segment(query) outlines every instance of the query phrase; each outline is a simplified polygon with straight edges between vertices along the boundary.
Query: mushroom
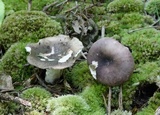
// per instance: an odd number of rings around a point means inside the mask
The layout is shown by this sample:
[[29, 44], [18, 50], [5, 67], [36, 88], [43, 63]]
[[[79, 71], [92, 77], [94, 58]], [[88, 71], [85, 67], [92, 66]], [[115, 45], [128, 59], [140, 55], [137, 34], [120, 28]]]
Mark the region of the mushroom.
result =
[[40, 39], [38, 43], [31, 43], [26, 46], [26, 51], [30, 53], [27, 57], [27, 59], [28, 63], [42, 69], [46, 69], [46, 74], [45, 81], [49, 83], [53, 83], [55, 79], [59, 78], [61, 74], [60, 75], [60, 70], [71, 66], [73, 65], [77, 58], [79, 58], [80, 52], [81, 52], [83, 48], [83, 44], [77, 38], [73, 37], [72, 40], [69, 36], [63, 35], [58, 35], [58, 36], [43, 38], [45, 39]]
[[91, 73], [94, 78], [95, 79], [101, 83], [109, 86], [108, 108], [108, 114], [110, 115], [111, 109], [111, 87], [114, 86], [118, 86], [120, 85], [119, 104], [120, 109], [122, 109], [123, 108], [122, 103], [122, 84], [128, 80], [134, 69], [134, 60], [128, 48], [123, 45], [116, 40], [112, 38], [101, 38], [94, 43], [89, 50], [87, 57], [87, 61], [89, 65], [89, 68]]

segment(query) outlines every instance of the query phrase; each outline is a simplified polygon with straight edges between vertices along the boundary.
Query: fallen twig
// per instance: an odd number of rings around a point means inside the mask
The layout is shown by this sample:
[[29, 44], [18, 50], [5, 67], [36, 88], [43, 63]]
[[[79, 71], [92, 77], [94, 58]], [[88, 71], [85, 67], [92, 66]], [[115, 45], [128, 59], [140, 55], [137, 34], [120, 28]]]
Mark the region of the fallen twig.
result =
[[14, 102], [22, 105], [31, 107], [31, 105], [32, 107], [31, 102], [25, 100], [19, 97], [15, 97], [7, 93], [0, 93], [0, 99], [8, 101], [13, 101]]
[[35, 75], [37, 79], [38, 79], [39, 83], [49, 91], [53, 93], [55, 93], [52, 89], [47, 86], [40, 77], [36, 74]]
[[58, 4], [58, 1], [56, 1], [44, 7], [42, 11], [45, 12], [51, 7], [56, 6], [54, 5]]
[[44, 7], [42, 11], [45, 12], [50, 8], [53, 7], [58, 7], [65, 4], [65, 3], [69, 1], [67, 0], [64, 1], [60, 3], [59, 2], [58, 0]]
[[146, 27], [140, 28], [128, 31], [129, 34], [134, 32], [139, 31], [144, 29], [155, 28], [160, 26], [148, 26]]

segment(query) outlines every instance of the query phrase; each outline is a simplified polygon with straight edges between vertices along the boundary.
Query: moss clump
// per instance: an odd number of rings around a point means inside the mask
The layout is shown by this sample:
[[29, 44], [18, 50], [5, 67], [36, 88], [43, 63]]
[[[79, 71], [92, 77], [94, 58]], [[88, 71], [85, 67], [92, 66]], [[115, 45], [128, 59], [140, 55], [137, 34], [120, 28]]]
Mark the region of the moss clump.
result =
[[16, 113], [17, 115], [20, 109], [20, 105], [15, 103], [11, 101], [5, 101], [1, 100], [0, 105], [0, 115], [7, 115], [12, 114], [12, 115]]
[[114, 110], [111, 114], [112, 115], [132, 115], [132, 113], [125, 110], [125, 111], [120, 110], [119, 108], [118, 110]]
[[82, 89], [87, 86], [90, 85], [94, 84], [95, 82], [92, 76], [91, 75], [86, 61], [81, 61], [83, 62], [80, 62], [73, 66], [72, 70], [67, 70], [66, 74], [64, 75], [67, 77], [65, 77], [69, 83], [71, 83], [73, 86], [74, 87], [81, 89]]
[[160, 99], [159, 101], [160, 97], [160, 92], [155, 92], [157, 93], [153, 93], [155, 94], [149, 99], [148, 106], [145, 107], [140, 111], [135, 115], [154, 115], [156, 111], [156, 109], [159, 107], [160, 103]]
[[[6, 12], [7, 15], [13, 12], [14, 12], [22, 10], [27, 10], [28, 5], [28, 1], [26, 0], [16, 0], [12, 1], [8, 0], [4, 0], [4, 3], [6, 7], [5, 6]], [[42, 11], [42, 10], [45, 6], [50, 4], [54, 2], [55, 1], [57, 0], [46, 0], [40, 1], [42, 2], [35, 0], [37, 1], [33, 0], [32, 3], [32, 9], [30, 10]]]
[[90, 108], [88, 104], [86, 103], [85, 98], [84, 100], [81, 96], [75, 95], [63, 95], [65, 96], [61, 96], [57, 98], [52, 98], [48, 100], [47, 111], [51, 113], [53, 115], [73, 115], [71, 114], [76, 115], [85, 115], [83, 114], [87, 115], [85, 113], [90, 110]]
[[121, 25], [119, 21], [111, 21], [107, 27], [106, 28], [106, 32], [108, 32], [108, 34], [112, 36], [112, 35], [119, 34], [120, 33], [122, 28], [120, 27]]
[[95, 84], [97, 85], [93, 85], [85, 88], [80, 95], [85, 99], [87, 103], [90, 107], [91, 111], [87, 114], [90, 115], [104, 115], [106, 110], [105, 109], [104, 104], [103, 95], [107, 89], [107, 87], [99, 84]]
[[158, 59], [159, 58], [160, 50], [160, 41], [159, 36], [160, 38], [160, 32], [158, 30], [151, 28], [153, 29], [145, 29], [129, 34], [124, 34], [123, 32], [122, 43], [128, 46], [132, 49], [132, 53], [135, 61], [137, 63], [144, 63], [148, 61], [153, 61]]
[[151, 84], [157, 82], [157, 77], [160, 73], [159, 68], [160, 68], [160, 64], [159, 66], [158, 62], [146, 62], [145, 64], [141, 64], [137, 65], [135, 72], [136, 73], [133, 73], [129, 80], [129, 81], [126, 82], [123, 86], [123, 102], [125, 102], [124, 107], [125, 109], [130, 110], [131, 110], [131, 105], [133, 102], [133, 97], [136, 91], [137, 89], [138, 91], [138, 86], [140, 86], [144, 84], [146, 82], [150, 83]]
[[60, 23], [56, 22], [55, 20], [51, 20], [45, 13], [38, 11], [29, 11], [31, 12], [23, 11], [18, 11], [20, 12], [15, 12], [15, 13], [7, 17], [4, 21], [2, 25], [2, 27], [0, 31], [1, 36], [0, 39], [0, 43], [3, 44], [5, 49], [8, 49], [11, 45], [12, 44], [18, 41], [22, 40], [26, 42], [27, 41], [34, 41], [32, 42], [39, 41], [37, 40], [45, 37], [52, 36], [53, 36], [58, 34], [62, 32], [62, 27], [61, 29]]
[[138, 13], [133, 12], [135, 13], [128, 13], [124, 14], [123, 18], [120, 20], [120, 22], [122, 25], [122, 27], [120, 28], [127, 29], [132, 28], [132, 29], [141, 27], [145, 26], [144, 25], [145, 20], [144, 22], [144, 16], [142, 14]]
[[1, 28], [1, 24], [3, 20], [5, 11], [5, 7], [3, 2], [4, 1], [0, 0], [0, 26]]
[[0, 114], [3, 115], [7, 115], [9, 110], [8, 111], [8, 107], [7, 103], [3, 102], [0, 102]]
[[144, 5], [142, 1], [143, 0], [115, 0], [111, 2], [110, 2], [107, 7], [107, 11], [110, 12], [115, 13], [119, 13], [124, 12], [122, 13], [133, 12], [142, 12], [143, 10]]
[[24, 43], [18, 42], [20, 43], [16, 43], [11, 46], [2, 58], [1, 60], [0, 67], [0, 72], [5, 73], [11, 75], [13, 82], [20, 82], [30, 77], [33, 73], [33, 66], [25, 66], [26, 63], [27, 65], [26, 55], [27, 57], [27, 52], [25, 50], [26, 43]]
[[122, 13], [108, 14], [108, 19], [104, 20], [98, 22], [97, 25], [100, 27], [102, 27], [102, 25], [105, 26], [106, 30], [107, 37], [108, 36], [112, 36], [116, 34], [120, 34], [123, 33], [124, 30], [129, 29], [134, 29], [142, 27], [146, 26], [144, 25], [148, 25], [148, 24], [150, 20], [147, 20], [148, 22], [146, 22], [146, 19], [147, 18], [138, 12], [132, 12], [130, 13]]
[[35, 110], [36, 110], [40, 112], [41, 113], [45, 112], [46, 108], [47, 100], [52, 96], [50, 92], [46, 91], [44, 88], [38, 87], [32, 87], [34, 88], [30, 88], [22, 92], [21, 97], [31, 102], [32, 106], [33, 107], [26, 107], [26, 113], [34, 112], [32, 111]]
[[159, 17], [160, 13], [160, 0], [148, 0], [145, 6], [145, 10], [151, 15], [154, 15]]
[[43, 112], [39, 112], [38, 110], [34, 110], [28, 113], [25, 114], [27, 115], [45, 115], [45, 113]]

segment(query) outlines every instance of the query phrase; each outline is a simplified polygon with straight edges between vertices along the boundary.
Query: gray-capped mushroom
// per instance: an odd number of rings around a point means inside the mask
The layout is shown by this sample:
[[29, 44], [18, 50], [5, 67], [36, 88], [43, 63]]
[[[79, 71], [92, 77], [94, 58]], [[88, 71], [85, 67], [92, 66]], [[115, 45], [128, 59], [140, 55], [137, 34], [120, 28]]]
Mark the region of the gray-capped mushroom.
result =
[[[90, 71], [92, 75], [95, 79], [103, 84], [108, 85], [109, 87], [108, 110], [109, 115], [111, 110], [110, 107], [111, 91], [111, 87], [113, 86], [117, 86], [121, 85], [128, 80], [134, 69], [134, 60], [128, 48], [123, 45], [116, 40], [112, 38], [101, 38], [94, 43], [89, 50], [88, 54], [87, 59], [89, 65]], [[120, 87], [120, 91], [119, 102], [120, 109], [122, 109], [122, 87]]]
[[79, 56], [83, 48], [83, 45], [81, 41], [80, 41], [76, 38], [75, 37], [71, 39], [69, 36], [63, 35], [58, 35], [58, 36], [43, 38], [45, 39], [40, 39], [38, 43], [31, 43], [26, 46], [26, 51], [30, 53], [27, 57], [27, 59], [28, 63], [42, 69], [46, 69], [46, 76], [45, 78], [46, 82], [51, 83], [57, 78], [60, 77], [60, 70], [68, 67], [72, 66], [76, 60]]

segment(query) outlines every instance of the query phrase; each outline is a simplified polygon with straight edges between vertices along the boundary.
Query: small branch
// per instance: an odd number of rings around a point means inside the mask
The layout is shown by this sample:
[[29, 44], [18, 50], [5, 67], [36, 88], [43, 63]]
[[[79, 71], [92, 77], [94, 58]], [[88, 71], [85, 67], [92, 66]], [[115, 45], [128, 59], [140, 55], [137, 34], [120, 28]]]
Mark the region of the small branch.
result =
[[102, 95], [103, 99], [106, 110], [106, 114], [107, 112], [107, 104], [106, 99], [103, 93]]
[[131, 33], [145, 29], [153, 28], [160, 27], [158, 26], [153, 26], [156, 25], [160, 20], [160, 18], [150, 26], [145, 27], [136, 29], [135, 30], [131, 30], [127, 33]]
[[160, 18], [155, 22], [150, 26], [153, 26], [159, 22], [160, 20]]
[[44, 7], [42, 11], [45, 12], [51, 7], [56, 6], [54, 5], [58, 4], [58, 1], [56, 1]]
[[13, 101], [14, 102], [22, 105], [31, 107], [31, 105], [32, 107], [31, 102], [25, 100], [19, 97], [15, 97], [11, 95], [10, 95], [7, 93], [3, 94], [5, 93], [0, 93], [0, 99], [8, 101]]
[[155, 28], [160, 26], [149, 26], [147, 27], [139, 28], [137, 29], [128, 31], [129, 34], [134, 32], [139, 31], [144, 29]]
[[[43, 10], [41, 11], [46, 12], [48, 9], [52, 7], [58, 7], [68, 2], [68, 0], [66, 0], [62, 2], [60, 4], [58, 0], [44, 7]], [[58, 3], [59, 3], [59, 4]]]
[[35, 75], [37, 79], [38, 79], [39, 83], [49, 91], [53, 93], [55, 93], [54, 90], [53, 90], [46, 85], [40, 77], [36, 74]]
[[81, 55], [82, 55], [84, 59], [88, 59], [87, 58], [83, 52], [84, 51], [81, 51]]
[[71, 12], [72, 11], [78, 8], [81, 4], [79, 4], [74, 7], [64, 12], [65, 13]]

